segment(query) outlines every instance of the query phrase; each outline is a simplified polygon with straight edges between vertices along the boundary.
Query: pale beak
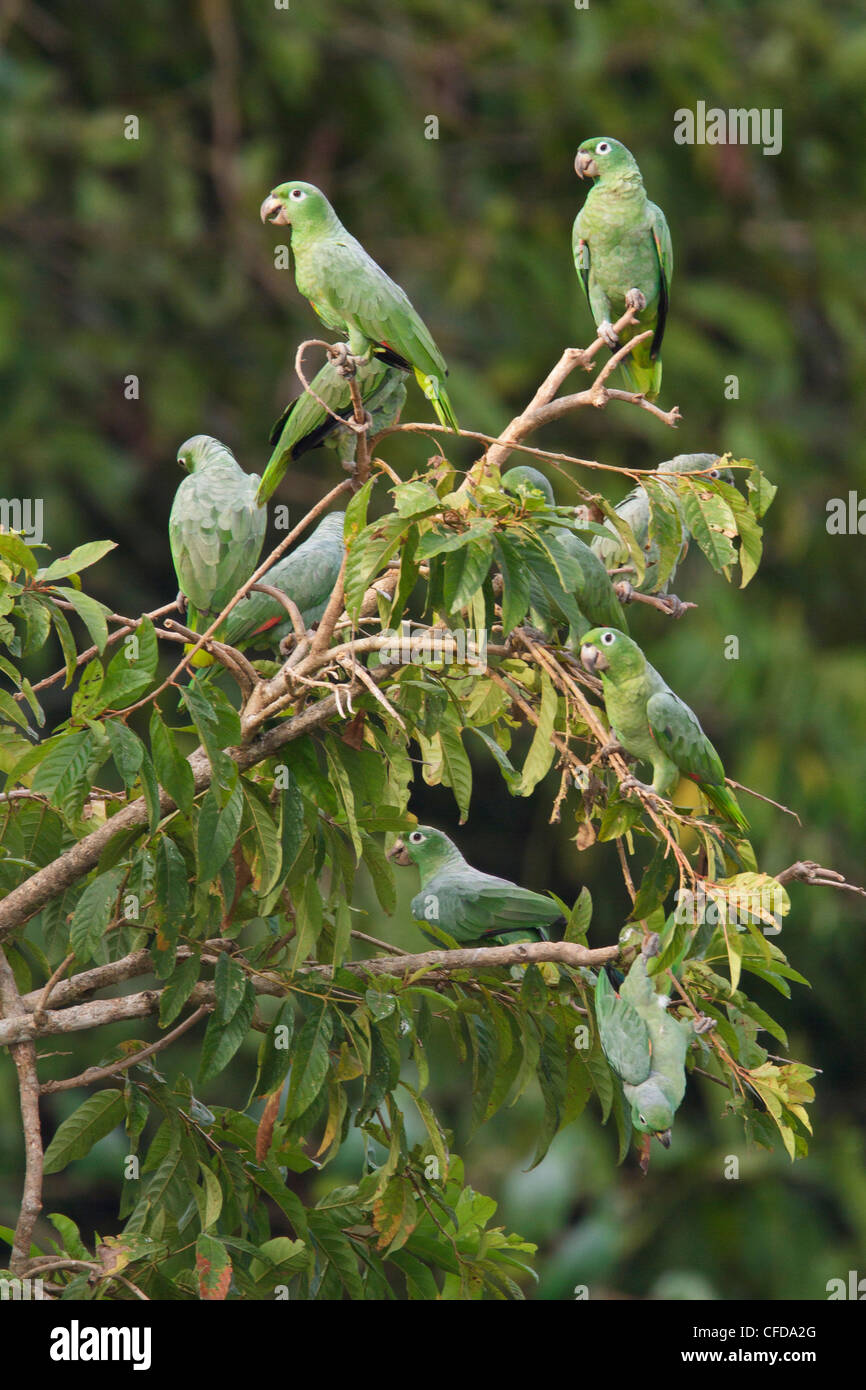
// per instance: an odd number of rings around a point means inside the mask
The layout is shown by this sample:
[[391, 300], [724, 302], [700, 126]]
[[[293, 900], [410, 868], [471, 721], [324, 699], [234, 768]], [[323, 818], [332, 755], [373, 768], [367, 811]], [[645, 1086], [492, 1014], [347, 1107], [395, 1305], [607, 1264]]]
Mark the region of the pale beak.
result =
[[670, 1128], [664, 1131], [658, 1132], [656, 1136], [665, 1149], [669, 1149], [671, 1144], [671, 1130]]
[[404, 843], [402, 839], [397, 839], [387, 855], [388, 860], [405, 867], [411, 865], [411, 860]]
[[597, 176], [598, 170], [592, 155], [589, 152], [578, 150], [575, 159], [574, 166], [577, 176], [582, 179], [585, 177], [593, 178]]
[[608, 669], [609, 664], [597, 647], [591, 644], [585, 644], [581, 646], [580, 653], [581, 662], [588, 671], [592, 673]]
[[274, 225], [290, 225], [283, 200], [270, 193], [260, 206], [260, 216], [263, 223], [269, 222]]

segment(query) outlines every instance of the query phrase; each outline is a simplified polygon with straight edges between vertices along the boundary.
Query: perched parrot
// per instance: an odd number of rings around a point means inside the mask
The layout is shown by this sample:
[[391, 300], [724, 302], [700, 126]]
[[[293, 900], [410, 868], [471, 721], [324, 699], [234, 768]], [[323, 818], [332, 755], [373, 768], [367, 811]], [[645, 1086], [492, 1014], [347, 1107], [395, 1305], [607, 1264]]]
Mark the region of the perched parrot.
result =
[[443, 832], [428, 826], [419, 826], [394, 844], [387, 857], [405, 867], [413, 863], [420, 869], [421, 891], [412, 901], [411, 910], [417, 920], [439, 927], [463, 945], [487, 939], [515, 938], [548, 940], [547, 928], [565, 922], [560, 909], [552, 899], [472, 867], [449, 838]]
[[[644, 578], [640, 585], [635, 586], [640, 593], [658, 593], [659, 547], [655, 540], [649, 538], [650, 509], [649, 497], [643, 486], [637, 485], [615, 507], [616, 512], [630, 527], [638, 544], [645, 552], [646, 558]], [[711, 479], [721, 478], [733, 485], [733, 476], [729, 471], [715, 468], [719, 455], [699, 453], [678, 455], [660, 464], [655, 471], [659, 475], [709, 470], [703, 475]], [[598, 536], [594, 538], [591, 548], [609, 571], [629, 563], [629, 552], [619, 535], [609, 523], [610, 538]], [[677, 567], [683, 560], [688, 547], [690, 533], [683, 524], [681, 548], [676, 562], [661, 588], [661, 592], [667, 592], [675, 577]], [[657, 481], [673, 503], [677, 500], [674, 489], [661, 476]]]
[[[623, 144], [609, 137], [595, 137], [580, 144], [575, 160], [577, 177], [595, 180], [573, 227], [573, 252], [576, 269], [591, 309], [598, 333], [612, 351], [646, 329], [654, 330], [652, 338], [644, 341], [620, 365], [631, 389], [654, 401], [660, 390], [662, 375], [660, 352], [668, 308], [673, 259], [670, 233], [663, 211], [648, 200], [637, 161]], [[627, 328], [619, 340], [612, 327], [629, 307], [638, 311], [639, 326]]]
[[457, 421], [444, 386], [447, 366], [426, 326], [401, 288], [386, 274], [342, 224], [323, 193], [310, 183], [291, 181], [274, 188], [261, 205], [261, 221], [290, 226], [297, 287], [327, 328], [347, 335], [350, 353], [356, 358], [378, 357], [389, 365], [413, 371], [442, 425], [457, 430]]
[[719, 813], [745, 832], [749, 826], [733, 794], [726, 788], [724, 771], [719, 755], [703, 731], [695, 714], [670, 688], [631, 638], [611, 627], [593, 629], [583, 636], [580, 654], [585, 669], [601, 677], [605, 705], [613, 735], [624, 748], [640, 760], [652, 763], [653, 775], [651, 790], [661, 797], [669, 796], [676, 786], [680, 773], [695, 783]]
[[[338, 576], [344, 553], [343, 529], [345, 512], [334, 512], [325, 517], [308, 538], [266, 572], [261, 582], [280, 590], [295, 602], [306, 627], [321, 619]], [[293, 630], [287, 611], [278, 600], [263, 592], [251, 592], [229, 613], [224, 626], [224, 642], [236, 647], [251, 644], [258, 646], [276, 647], [284, 635]]]
[[[592, 626], [609, 625], [627, 630], [627, 620], [604, 565], [589, 546], [565, 526], [556, 525], [547, 528], [574, 562], [574, 572], [577, 578], [573, 592], [573, 597], [579, 611], [580, 623], [571, 615], [568, 643], [575, 647], [584, 632]], [[531, 466], [521, 465], [506, 472], [502, 478], [502, 487], [515, 497], [534, 489], [543, 495], [549, 507], [555, 507], [555, 497], [549, 479]], [[535, 575], [530, 575], [531, 621], [550, 638], [557, 625], [566, 620], [543, 590]]]
[[[304, 392], [289, 405], [273, 428], [269, 441], [274, 447], [256, 496], [260, 506], [269, 500], [291, 462], [322, 444], [335, 449], [341, 462], [348, 466], [354, 463], [357, 440], [355, 430], [341, 424], [326, 412], [315, 397], [319, 397], [344, 419], [352, 418], [354, 410], [348, 381], [333, 362], [327, 361], [310, 383], [311, 393]], [[358, 367], [356, 377], [364, 407], [372, 419], [370, 436], [396, 423], [406, 399], [404, 373], [374, 357]]]
[[686, 1083], [685, 1062], [688, 1045], [694, 1033], [707, 1031], [714, 1021], [703, 1018], [695, 1021], [679, 1020], [667, 1013], [669, 998], [657, 993], [647, 970], [647, 960], [658, 952], [659, 937], [653, 934], [647, 938], [619, 990], [615, 991], [605, 970], [599, 970], [595, 992], [595, 1009], [601, 1045], [609, 1063], [622, 1082], [625, 1096], [631, 1107], [632, 1125], [642, 1134], [656, 1137], [666, 1149], [670, 1146], [672, 1121], [685, 1093]]
[[246, 474], [227, 447], [218, 440], [205, 434], [189, 438], [179, 449], [177, 459], [188, 473], [177, 489], [169, 519], [169, 533], [172, 556], [180, 589], [187, 600], [187, 626], [200, 633], [206, 629], [256, 566], [264, 540], [267, 518], [266, 511], [255, 502], [259, 476]]

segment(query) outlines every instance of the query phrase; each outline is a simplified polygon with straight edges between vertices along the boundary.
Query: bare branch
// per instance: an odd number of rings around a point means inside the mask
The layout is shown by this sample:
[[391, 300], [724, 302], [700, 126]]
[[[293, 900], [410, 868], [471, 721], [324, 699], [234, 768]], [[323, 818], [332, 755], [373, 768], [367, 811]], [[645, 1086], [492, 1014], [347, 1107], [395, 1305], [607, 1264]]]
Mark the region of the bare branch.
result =
[[[12, 1041], [10, 1049], [17, 1074], [25, 1145], [25, 1175], [21, 1206], [16, 1226], [10, 1261], [10, 1269], [14, 1274], [25, 1268], [29, 1259], [32, 1236], [42, 1205], [43, 1152], [39, 1103], [39, 1086], [36, 1048], [26, 1034]], [[0, 1027], [12, 1025], [13, 1030], [30, 1017], [22, 1003], [11, 967], [4, 952], [0, 948], [0, 1007], [3, 1017]]]

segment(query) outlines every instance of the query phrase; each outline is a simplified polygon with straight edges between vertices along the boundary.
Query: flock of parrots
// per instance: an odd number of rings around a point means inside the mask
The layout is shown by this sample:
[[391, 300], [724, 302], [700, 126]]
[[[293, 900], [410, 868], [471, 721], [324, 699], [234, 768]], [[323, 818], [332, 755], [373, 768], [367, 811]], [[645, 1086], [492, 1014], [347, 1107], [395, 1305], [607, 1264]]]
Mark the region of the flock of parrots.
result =
[[[190, 629], [203, 633], [256, 567], [265, 537], [267, 503], [292, 460], [320, 445], [328, 445], [352, 468], [358, 435], [346, 423], [353, 414], [350, 379], [355, 379], [374, 434], [397, 421], [405, 401], [407, 372], [413, 371], [443, 428], [459, 428], [445, 386], [446, 362], [408, 297], [343, 226], [325, 196], [310, 183], [289, 181], [273, 189], [261, 206], [262, 221], [290, 228], [297, 287], [327, 329], [339, 333], [347, 345], [330, 359], [280, 418], [270, 439], [274, 449], [261, 479], [242, 470], [227, 446], [206, 435], [190, 438], [177, 455], [187, 474], [177, 490], [169, 523], [172, 555]], [[720, 759], [692, 710], [674, 693], [629, 636], [621, 600], [628, 590], [610, 578], [629, 558], [624, 543], [614, 529], [587, 544], [560, 525], [556, 537], [574, 559], [581, 578], [569, 624], [568, 646], [600, 681], [612, 736], [624, 750], [653, 768], [651, 788], [630, 779], [644, 794], [669, 799], [683, 776], [696, 784], [729, 828], [749, 828], [727, 784]], [[619, 364], [632, 390], [656, 398], [663, 373], [660, 354], [672, 276], [671, 237], [663, 212], [647, 198], [639, 167], [630, 152], [615, 139], [594, 137], [580, 145], [574, 171], [593, 183], [573, 228], [573, 260], [601, 339], [613, 351], [648, 328], [653, 333]], [[646, 966], [659, 944], [649, 935], [626, 977], [600, 970], [594, 990], [602, 1049], [622, 1082], [635, 1128], [669, 1145], [672, 1120], [685, 1092], [685, 1056], [690, 1037], [708, 1023], [675, 1019]], [[444, 832], [421, 825], [396, 842], [390, 858], [420, 870], [421, 890], [411, 903], [415, 919], [462, 944], [541, 937], [563, 920], [554, 900], [473, 868]], [[343, 512], [334, 512], [265, 575], [263, 583], [293, 600], [307, 628], [321, 618], [344, 559]], [[236, 605], [215, 636], [234, 647], [276, 647], [293, 629], [280, 595], [254, 590]], [[650, 506], [647, 492], [639, 485], [616, 507], [647, 555], [641, 590], [658, 592], [659, 549], [649, 538]], [[556, 502], [549, 481], [537, 470], [521, 465], [502, 476], [503, 488], [518, 497], [537, 492], [551, 508]], [[673, 472], [694, 472], [719, 478], [716, 454], [680, 455], [659, 465], [659, 486]], [[529, 622], [552, 636], [563, 621], [540, 586], [532, 586]], [[613, 326], [629, 308], [638, 321], [617, 336]], [[193, 661], [205, 665], [213, 659], [201, 648]], [[690, 536], [683, 526], [681, 559]]]

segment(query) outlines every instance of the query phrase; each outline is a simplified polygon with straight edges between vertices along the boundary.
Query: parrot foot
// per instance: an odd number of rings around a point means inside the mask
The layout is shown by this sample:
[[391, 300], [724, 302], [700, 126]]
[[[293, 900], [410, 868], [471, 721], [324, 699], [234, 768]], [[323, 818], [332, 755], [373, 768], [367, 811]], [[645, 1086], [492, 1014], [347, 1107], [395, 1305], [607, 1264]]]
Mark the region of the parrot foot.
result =
[[674, 619], [679, 619], [690, 609], [697, 606], [690, 602], [684, 602], [678, 598], [675, 594], [669, 594], [662, 597], [661, 602], [665, 611]]
[[716, 1020], [706, 1015], [700, 1015], [692, 1021], [695, 1034], [702, 1035], [710, 1032], [716, 1027]]
[[186, 596], [182, 591], [178, 591], [175, 602], [178, 610], [182, 613], [187, 613], [188, 601]]
[[642, 312], [646, 307], [647, 302], [646, 297], [638, 288], [632, 288], [626, 293], [625, 300], [626, 307], [638, 313]]
[[635, 592], [634, 586], [627, 580], [618, 580], [613, 587], [617, 597], [622, 604], [626, 604], [633, 600]]
[[603, 745], [599, 750], [597, 755], [600, 760], [607, 760], [613, 753], [625, 753], [626, 751], [618, 740], [613, 739]]
[[620, 791], [627, 791], [632, 790], [636, 791], [641, 798], [648, 801], [664, 804], [665, 799], [656, 792], [652, 787], [633, 776], [628, 776], [620, 782]]
[[657, 955], [659, 951], [659, 934], [654, 932], [646, 936], [643, 941], [641, 949], [641, 954], [644, 959], [649, 959]]
[[350, 351], [349, 344], [340, 342], [331, 346], [328, 353], [330, 359], [340, 375], [348, 380], [356, 375], [357, 367], [361, 359], [352, 355]]
[[619, 337], [613, 327], [612, 323], [607, 318], [597, 325], [597, 335], [608, 347], [611, 351], [615, 351], [619, 346]]

